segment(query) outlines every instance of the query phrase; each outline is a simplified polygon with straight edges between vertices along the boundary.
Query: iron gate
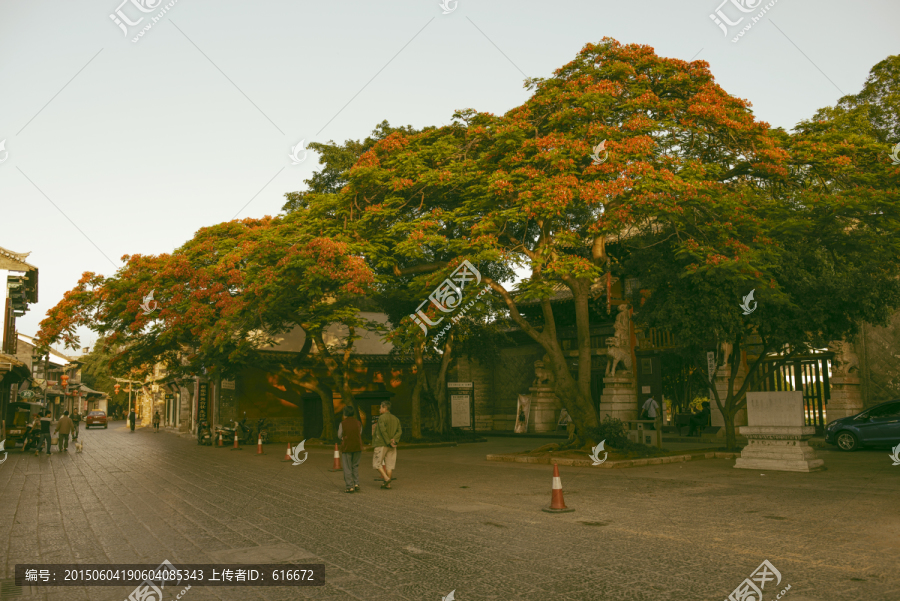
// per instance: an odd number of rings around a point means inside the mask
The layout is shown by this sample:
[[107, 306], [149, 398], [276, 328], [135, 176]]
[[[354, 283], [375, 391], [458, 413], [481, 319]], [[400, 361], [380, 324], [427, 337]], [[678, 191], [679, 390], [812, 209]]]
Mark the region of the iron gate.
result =
[[817, 434], [823, 434], [827, 416], [827, 405], [830, 398], [829, 362], [833, 357], [833, 353], [822, 353], [797, 357], [785, 364], [776, 367], [777, 358], [765, 359], [760, 367], [760, 371], [754, 383], [748, 389], [752, 391], [787, 391], [802, 390], [805, 421], [806, 426], [815, 426]]

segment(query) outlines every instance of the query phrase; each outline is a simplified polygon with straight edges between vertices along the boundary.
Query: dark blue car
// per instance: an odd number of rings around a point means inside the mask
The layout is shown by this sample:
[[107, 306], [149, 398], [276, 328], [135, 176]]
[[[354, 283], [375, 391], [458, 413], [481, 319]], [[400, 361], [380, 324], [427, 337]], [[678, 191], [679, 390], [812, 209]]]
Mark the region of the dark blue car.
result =
[[842, 451], [853, 451], [863, 446], [880, 446], [900, 443], [900, 400], [892, 400], [872, 407], [852, 416], [838, 419], [829, 423], [825, 430], [825, 439], [827, 443], [837, 445]]

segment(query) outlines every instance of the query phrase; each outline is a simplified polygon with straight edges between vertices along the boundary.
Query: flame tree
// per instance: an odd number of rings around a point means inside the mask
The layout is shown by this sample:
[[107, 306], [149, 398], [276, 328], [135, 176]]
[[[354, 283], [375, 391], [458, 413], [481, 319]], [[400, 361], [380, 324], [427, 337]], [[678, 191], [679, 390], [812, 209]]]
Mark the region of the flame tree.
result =
[[[72, 348], [78, 346], [77, 327], [85, 326], [99, 332], [116, 373], [146, 374], [155, 363], [161, 362], [175, 375], [211, 375], [224, 378], [249, 365], [268, 365], [259, 351], [278, 334], [299, 325], [307, 332], [306, 353], [315, 341], [324, 349], [312, 358], [327, 361], [330, 356], [320, 337], [326, 325], [341, 321], [354, 326], [358, 317], [352, 307], [353, 299], [362, 297], [373, 280], [363, 261], [345, 244], [320, 237], [306, 230], [301, 216], [227, 222], [199, 230], [194, 238], [171, 254], [153, 256], [125, 256], [126, 265], [110, 278], [87, 272], [41, 324], [39, 339], [46, 344], [61, 342]], [[300, 384], [321, 394], [326, 437], [333, 436], [333, 407], [331, 397], [314, 378]], [[157, 304], [144, 309], [140, 305], [152, 290]]]

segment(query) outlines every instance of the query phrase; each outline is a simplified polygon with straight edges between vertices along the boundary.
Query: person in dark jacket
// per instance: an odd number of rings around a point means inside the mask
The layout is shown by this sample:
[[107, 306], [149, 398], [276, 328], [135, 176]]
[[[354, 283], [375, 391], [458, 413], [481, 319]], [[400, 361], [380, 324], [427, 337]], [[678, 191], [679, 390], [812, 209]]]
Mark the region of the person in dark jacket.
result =
[[701, 404], [702, 410], [692, 415], [689, 420], [689, 431], [688, 436], [700, 436], [700, 432], [698, 432], [698, 427], [702, 429], [708, 425], [710, 418], [710, 402], [704, 402]]
[[130, 428], [132, 433], [134, 432], [135, 428], [136, 415], [133, 409], [129, 412], [128, 419], [130, 426]]
[[51, 453], [51, 440], [52, 442], [51, 428], [52, 420], [49, 411], [45, 410], [40, 420], [41, 436], [41, 443], [38, 448], [39, 452], [46, 444], [46, 452], [49, 456]]
[[79, 426], [82, 419], [81, 414], [76, 410], [71, 418], [74, 426], [73, 435], [73, 440], [77, 441], [79, 432]]
[[361, 434], [363, 426], [354, 414], [355, 412], [352, 406], [345, 406], [343, 410], [343, 419], [339, 427], [338, 436], [341, 440], [341, 460], [346, 488], [345, 493], [360, 492], [359, 481], [359, 467], [363, 446]]
[[160, 417], [159, 411], [156, 411], [153, 417], [152, 422], [157, 434], [159, 432], [159, 428], [161, 416]]

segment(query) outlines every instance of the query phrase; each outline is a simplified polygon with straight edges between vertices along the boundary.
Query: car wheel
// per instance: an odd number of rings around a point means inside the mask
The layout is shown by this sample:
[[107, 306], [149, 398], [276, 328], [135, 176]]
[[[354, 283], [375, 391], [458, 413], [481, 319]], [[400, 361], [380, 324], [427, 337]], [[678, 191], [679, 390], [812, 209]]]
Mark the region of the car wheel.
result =
[[836, 437], [837, 446], [843, 451], [851, 452], [857, 450], [859, 447], [859, 442], [857, 437], [852, 432], [844, 430], [838, 433]]

